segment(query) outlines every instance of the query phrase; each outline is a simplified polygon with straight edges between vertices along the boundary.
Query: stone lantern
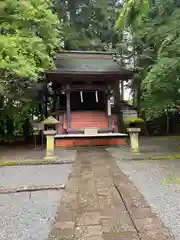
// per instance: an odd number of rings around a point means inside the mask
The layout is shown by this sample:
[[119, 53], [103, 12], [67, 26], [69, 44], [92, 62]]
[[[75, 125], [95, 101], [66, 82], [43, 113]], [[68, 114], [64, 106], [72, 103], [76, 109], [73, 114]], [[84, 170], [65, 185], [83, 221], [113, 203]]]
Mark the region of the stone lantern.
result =
[[129, 118], [126, 120], [126, 124], [128, 125], [127, 131], [129, 132], [131, 147], [132, 152], [135, 153], [139, 153], [139, 134], [141, 131], [140, 124], [144, 123], [144, 120], [141, 118], [136, 117], [134, 118]]
[[55, 129], [56, 125], [60, 123], [59, 121], [54, 118], [54, 117], [51, 116], [41, 122], [46, 128], [45, 132], [44, 130], [44, 134], [46, 137], [46, 154], [44, 158], [46, 160], [55, 160], [56, 158], [56, 157], [54, 149], [54, 138], [56, 134], [56, 130]]
[[128, 128], [127, 130], [129, 133], [130, 137], [131, 149], [133, 153], [139, 153], [139, 141], [138, 137], [139, 139], [139, 134], [141, 130], [140, 128]]

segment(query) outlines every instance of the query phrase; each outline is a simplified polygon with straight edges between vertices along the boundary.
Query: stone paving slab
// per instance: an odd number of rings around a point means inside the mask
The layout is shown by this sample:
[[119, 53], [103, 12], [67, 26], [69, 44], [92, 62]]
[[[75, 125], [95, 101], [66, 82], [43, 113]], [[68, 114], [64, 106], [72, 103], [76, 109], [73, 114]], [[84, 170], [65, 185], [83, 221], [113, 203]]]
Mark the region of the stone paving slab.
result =
[[84, 148], [79, 150], [75, 161], [73, 165], [73, 170], [63, 197], [50, 235], [48, 240], [133, 240], [170, 240], [174, 239], [170, 235], [167, 229], [157, 216], [153, 213], [143, 197], [128, 178], [118, 167], [115, 161], [108, 152], [101, 148]]

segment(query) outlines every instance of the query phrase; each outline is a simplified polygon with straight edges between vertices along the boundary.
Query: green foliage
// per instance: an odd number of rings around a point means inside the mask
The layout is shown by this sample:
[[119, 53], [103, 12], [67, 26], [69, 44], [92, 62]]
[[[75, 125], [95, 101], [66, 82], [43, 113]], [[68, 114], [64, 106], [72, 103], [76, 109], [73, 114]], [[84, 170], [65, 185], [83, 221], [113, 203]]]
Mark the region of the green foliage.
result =
[[121, 9], [119, 17], [116, 23], [116, 28], [118, 28], [123, 29], [131, 26], [135, 28], [139, 24], [143, 17], [143, 16], [147, 14], [149, 7], [149, 1], [147, 0], [125, 0], [124, 3], [122, 10]]
[[[23, 133], [21, 129], [24, 124], [35, 115], [39, 117], [39, 110], [43, 113], [43, 105], [44, 101], [43, 96], [40, 96], [39, 91], [43, 92], [43, 85], [39, 83], [44, 72], [54, 68], [53, 57], [56, 51], [60, 46], [66, 50], [104, 50], [115, 48], [119, 40], [119, 33], [115, 30], [114, 26], [118, 16], [118, 12], [121, 7], [119, 0], [43, 0], [0, 0], [0, 27], [1, 31], [0, 40], [0, 95], [3, 96], [3, 105], [0, 112], [1, 116], [0, 127], [4, 135], [9, 131], [15, 134]], [[9, 120], [9, 130], [5, 126]], [[41, 104], [38, 111], [38, 104]]]
[[60, 44], [61, 38], [60, 23], [57, 15], [53, 13], [53, 0], [5, 0], [0, 2], [0, 27], [1, 31], [0, 40], [0, 96], [2, 100], [0, 115], [0, 127], [2, 135], [8, 134], [11, 135], [22, 134], [24, 125], [27, 125], [34, 115], [38, 116], [37, 106], [38, 102], [37, 99], [39, 90], [42, 89], [42, 84], [40, 84], [36, 81], [42, 76], [43, 72], [54, 68], [53, 57]]
[[145, 109], [147, 117], [152, 118], [156, 117], [170, 111], [176, 111], [180, 101], [180, 94], [178, 89], [180, 89], [180, 67], [179, 63], [180, 51], [180, 5], [179, 1], [171, 0], [161, 0], [155, 1], [151, 0], [145, 1], [125, 1], [123, 10], [120, 14], [117, 24], [120, 29], [124, 28], [124, 41], [126, 41], [125, 35], [129, 32], [128, 45], [125, 49], [124, 56], [128, 60], [137, 72], [131, 84], [134, 94], [135, 99], [134, 99], [138, 106]]
[[1, 30], [0, 41], [0, 64], [2, 83], [6, 84], [7, 79], [19, 78], [28, 78], [37, 79], [40, 73], [53, 67], [52, 57], [56, 48], [59, 46], [60, 38], [58, 29], [59, 23], [57, 16], [51, 10], [52, 5], [51, 1], [43, 0], [20, 0], [22, 1], [14, 0], [1, 1], [0, 14], [0, 26]]
[[128, 124], [133, 123], [142, 123], [145, 121], [141, 118], [136, 117], [133, 117], [129, 118], [124, 122]]
[[114, 26], [118, 16], [118, 11], [121, 6], [118, 0], [96, 0], [92, 1], [86, 0], [85, 1], [79, 0], [70, 0], [66, 1], [60, 0], [56, 0], [55, 8], [58, 15], [62, 23], [62, 27], [64, 43], [64, 48], [67, 50], [105, 50], [110, 49], [115, 47], [118, 42], [119, 38], [117, 31], [115, 31]]

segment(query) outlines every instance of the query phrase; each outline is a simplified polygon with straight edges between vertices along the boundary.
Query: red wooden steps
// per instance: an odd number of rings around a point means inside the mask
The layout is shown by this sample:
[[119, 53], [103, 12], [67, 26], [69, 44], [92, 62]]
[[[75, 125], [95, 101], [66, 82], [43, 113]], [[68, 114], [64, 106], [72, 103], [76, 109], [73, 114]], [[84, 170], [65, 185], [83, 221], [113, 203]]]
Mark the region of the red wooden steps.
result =
[[[105, 112], [100, 112], [95, 111], [87, 112], [83, 111], [85, 112], [71, 112], [71, 128], [75, 129], [90, 128], [104, 128], [102, 129], [108, 128], [108, 122], [107, 117]], [[59, 125], [58, 132], [59, 134], [63, 134], [64, 130], [62, 129], [67, 129], [67, 123], [66, 114], [63, 115], [65, 116], [60, 118], [62, 119], [59, 119], [62, 124]], [[112, 126], [114, 130], [114, 132], [118, 132], [117, 129], [116, 119], [117, 119], [115, 115], [112, 115]], [[63, 119], [65, 120], [62, 120]]]
[[[71, 128], [91, 128], [108, 128], [108, 121], [105, 112], [98, 112], [94, 111], [96, 112], [71, 112]], [[64, 119], [64, 129], [67, 129], [67, 126], [66, 113]]]

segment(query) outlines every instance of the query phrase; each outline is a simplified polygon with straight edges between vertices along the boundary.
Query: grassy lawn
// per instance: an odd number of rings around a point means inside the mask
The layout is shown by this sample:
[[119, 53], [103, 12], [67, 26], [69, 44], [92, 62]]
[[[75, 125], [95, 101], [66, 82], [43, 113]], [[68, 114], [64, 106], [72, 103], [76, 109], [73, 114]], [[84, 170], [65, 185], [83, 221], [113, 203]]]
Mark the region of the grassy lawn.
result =
[[176, 159], [180, 159], [180, 154], [175, 154], [173, 155], [161, 155], [153, 156], [152, 159], [155, 160], [168, 159], [173, 159], [171, 160]]
[[72, 162], [64, 161], [49, 160], [39, 159], [28, 159], [26, 160], [0, 160], [0, 167], [7, 166], [13, 166], [30, 165], [42, 165], [59, 164], [67, 164]]

